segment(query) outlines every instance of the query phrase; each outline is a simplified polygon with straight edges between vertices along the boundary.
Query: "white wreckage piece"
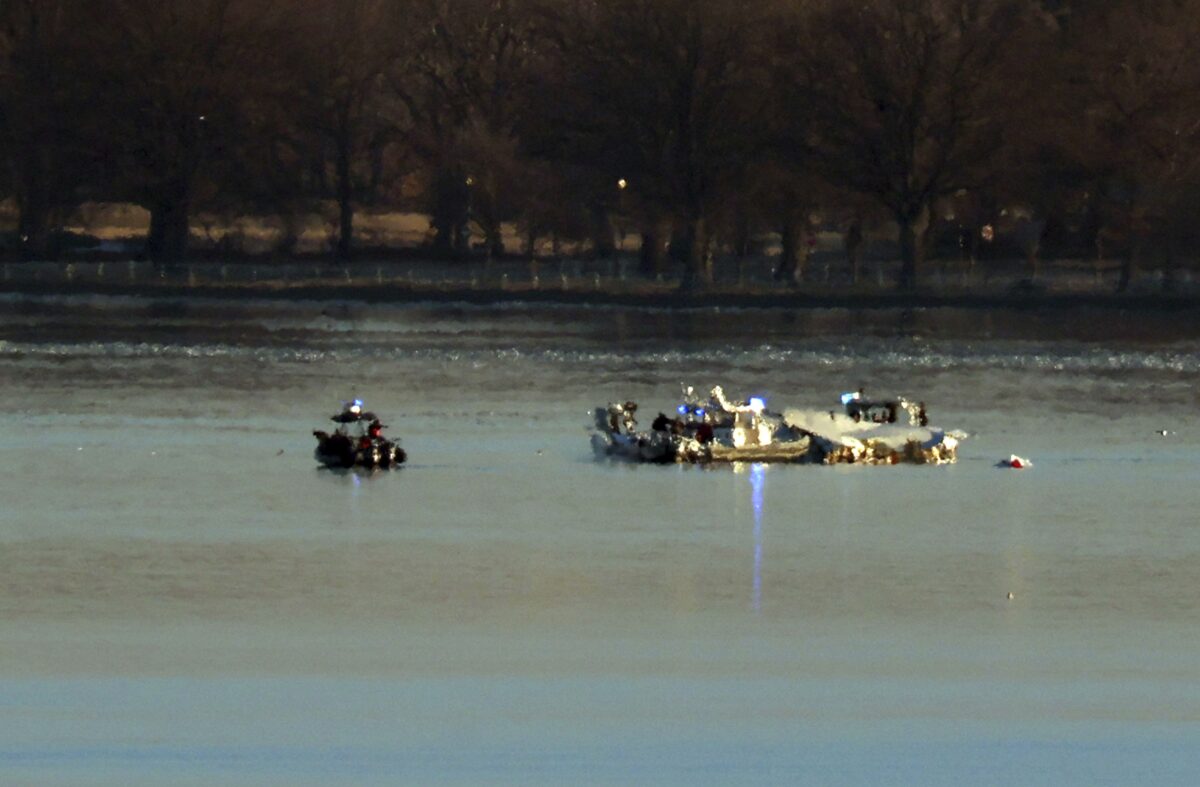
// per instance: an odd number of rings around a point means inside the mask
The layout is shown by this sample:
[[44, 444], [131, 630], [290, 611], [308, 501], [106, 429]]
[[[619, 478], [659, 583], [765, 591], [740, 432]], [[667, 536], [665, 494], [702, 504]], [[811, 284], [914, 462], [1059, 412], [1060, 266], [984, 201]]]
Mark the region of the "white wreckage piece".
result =
[[928, 426], [924, 404], [898, 399], [866, 402], [860, 393], [843, 395], [844, 412], [790, 409], [781, 414], [769, 411], [761, 396], [732, 402], [719, 385], [713, 388], [707, 398], [698, 397], [693, 387], [686, 386], [674, 418], [660, 413], [649, 430], [638, 430], [633, 414], [638, 409], [634, 402], [616, 403], [594, 410], [596, 430], [591, 439], [594, 452], [599, 456], [654, 463], [779, 462], [822, 464], [944, 464], [956, 461], [958, 444], [967, 434]]

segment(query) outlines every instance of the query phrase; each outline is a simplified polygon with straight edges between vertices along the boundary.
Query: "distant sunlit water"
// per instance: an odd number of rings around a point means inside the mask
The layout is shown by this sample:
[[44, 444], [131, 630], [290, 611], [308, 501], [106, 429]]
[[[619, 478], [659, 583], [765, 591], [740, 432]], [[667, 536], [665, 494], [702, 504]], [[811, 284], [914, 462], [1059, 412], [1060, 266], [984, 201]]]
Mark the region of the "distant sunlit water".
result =
[[[386, 306], [9, 298], [0, 304], [0, 783], [27, 784], [732, 784], [1194, 784], [1200, 776], [1200, 488], [1200, 334], [1195, 316], [1079, 312], [1057, 315], [942, 310], [909, 312], [643, 311], [611, 308]], [[618, 398], [639, 400], [645, 420], [672, 404], [681, 382], [767, 396], [771, 406], [833, 406], [840, 391], [859, 387], [926, 400], [936, 423], [972, 433], [953, 467], [637, 467], [592, 460], [588, 408]], [[350, 395], [364, 397], [402, 439], [412, 464], [394, 473], [334, 473], [314, 467], [311, 434]], [[1033, 458], [1028, 472], [995, 468], [1010, 452]]]

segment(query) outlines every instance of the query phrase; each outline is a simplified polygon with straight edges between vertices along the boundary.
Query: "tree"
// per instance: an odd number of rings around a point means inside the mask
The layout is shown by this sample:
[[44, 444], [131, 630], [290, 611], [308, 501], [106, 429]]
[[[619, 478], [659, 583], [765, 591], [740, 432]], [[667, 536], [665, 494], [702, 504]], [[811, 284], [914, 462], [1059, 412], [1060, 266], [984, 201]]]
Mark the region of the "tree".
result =
[[389, 146], [402, 140], [406, 119], [403, 105], [388, 91], [388, 83], [407, 66], [406, 57], [410, 54], [414, 3], [403, 0], [313, 0], [291, 24], [291, 46], [287, 55], [294, 98], [293, 141], [314, 161], [321, 162], [320, 182], [325, 183], [326, 162], [331, 163], [332, 195], [338, 207], [336, 254], [347, 259], [352, 251], [355, 202], [377, 191], [388, 178], [387, 165], [396, 159], [387, 155]]
[[239, 143], [240, 116], [257, 100], [252, 91], [258, 83], [250, 77], [273, 52], [267, 0], [115, 0], [104, 4], [91, 4], [87, 21], [89, 53], [93, 67], [87, 75], [98, 101], [99, 143], [105, 147], [113, 193], [148, 208], [151, 220], [145, 251], [153, 260], [168, 261], [182, 257], [189, 242], [189, 222], [201, 182], [214, 162], [229, 156]]
[[1119, 0], [1077, 12], [1069, 42], [1072, 83], [1079, 119], [1062, 152], [1069, 161], [1091, 174], [1092, 196], [1102, 221], [1101, 238], [1120, 249], [1122, 261], [1117, 291], [1128, 288], [1140, 256], [1152, 247], [1167, 260], [1169, 271], [1180, 241], [1194, 241], [1194, 198], [1200, 185], [1200, 110], [1196, 109], [1200, 88], [1200, 66], [1194, 54], [1200, 42], [1200, 1], [1176, 0], [1161, 3], [1138, 0]]
[[898, 227], [902, 262], [901, 288], [915, 288], [933, 220], [935, 200], [978, 185], [1003, 142], [1006, 114], [1018, 100], [1025, 80], [1008, 78], [1007, 66], [1021, 62], [1038, 39], [1040, 18], [1023, 0], [883, 0], [868, 4], [842, 0], [816, 0], [811, 11], [800, 13], [787, 34], [805, 43], [775, 71], [784, 102], [798, 110], [792, 122], [792, 145], [834, 184], [871, 196], [890, 211]]
[[766, 15], [733, 0], [612, 0], [602, 3], [561, 4], [548, 13], [550, 42], [556, 60], [538, 113], [557, 136], [550, 154], [567, 161], [585, 163], [604, 173], [605, 184], [623, 179], [645, 212], [646, 273], [660, 271], [663, 237], [674, 220], [682, 223], [685, 256], [685, 287], [711, 283], [711, 223], [722, 201], [733, 193], [763, 147], [761, 119], [767, 104], [759, 61], [752, 54], [763, 41]]
[[0, 4], [0, 108], [0, 138], [11, 175], [18, 212], [18, 243], [23, 256], [43, 257], [49, 254], [52, 213], [72, 206], [88, 162], [78, 123], [86, 105], [83, 94], [74, 89], [80, 65], [74, 32], [80, 21], [78, 4], [72, 0], [13, 0]]
[[434, 247], [443, 254], [461, 250], [470, 220], [478, 224], [484, 232], [489, 255], [502, 252], [501, 223], [512, 216], [513, 209], [507, 195], [524, 187], [521, 180], [529, 175], [524, 163], [519, 130], [529, 91], [529, 71], [536, 58], [531, 32], [534, 21], [530, 0], [425, 0], [423, 16], [427, 21], [410, 81], [395, 85], [396, 92], [407, 104], [418, 128], [413, 142], [431, 169]]

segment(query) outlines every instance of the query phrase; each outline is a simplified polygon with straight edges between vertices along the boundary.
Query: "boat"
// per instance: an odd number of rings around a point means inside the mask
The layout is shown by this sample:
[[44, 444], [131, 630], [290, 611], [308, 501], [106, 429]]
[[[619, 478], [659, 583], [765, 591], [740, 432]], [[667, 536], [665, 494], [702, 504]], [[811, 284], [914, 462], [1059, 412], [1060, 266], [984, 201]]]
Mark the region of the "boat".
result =
[[637, 428], [637, 402], [630, 401], [611, 403], [593, 410], [595, 429], [591, 439], [595, 455], [646, 463], [781, 462], [811, 464], [947, 464], [956, 461], [958, 444], [967, 434], [929, 426], [925, 404], [901, 398], [866, 400], [861, 391], [842, 395], [841, 409], [825, 410], [788, 409], [780, 413], [768, 409], [765, 397], [752, 396], [744, 400], [730, 400], [720, 385], [711, 389], [707, 397], [699, 396], [693, 387], [684, 386], [681, 401], [672, 416], [659, 412], [648, 430]]
[[318, 441], [313, 457], [322, 465], [332, 468], [392, 468], [403, 464], [407, 458], [406, 452], [394, 441], [383, 437], [384, 426], [375, 414], [364, 409], [364, 403], [359, 398], [343, 403], [343, 410], [330, 418], [337, 425], [332, 433], [314, 429], [313, 435]]
[[763, 397], [751, 397], [743, 401], [730, 401], [721, 386], [713, 387], [706, 398], [698, 395], [693, 387], [684, 386], [681, 401], [672, 417], [660, 412], [648, 430], [638, 430], [636, 420], [637, 404], [631, 401], [612, 403], [594, 411], [596, 430], [592, 437], [593, 449], [597, 455], [650, 463], [698, 463], [744, 461], [803, 461], [811, 451], [811, 439], [790, 429], [780, 414], [768, 410]]

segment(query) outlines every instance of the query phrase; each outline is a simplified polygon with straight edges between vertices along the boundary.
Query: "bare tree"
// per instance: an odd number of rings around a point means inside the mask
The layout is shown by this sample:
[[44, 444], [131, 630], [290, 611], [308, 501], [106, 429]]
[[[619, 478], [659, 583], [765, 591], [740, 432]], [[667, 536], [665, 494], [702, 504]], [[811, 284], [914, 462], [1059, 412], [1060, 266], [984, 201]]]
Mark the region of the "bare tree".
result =
[[319, 180], [325, 182], [325, 162], [329, 162], [331, 194], [337, 205], [337, 240], [335, 250], [338, 257], [349, 258], [353, 245], [355, 202], [377, 192], [392, 174], [385, 165], [398, 159], [388, 155], [388, 147], [401, 141], [407, 121], [405, 110], [388, 89], [389, 81], [405, 68], [412, 49], [411, 43], [414, 3], [403, 0], [310, 0], [292, 22], [288, 56], [293, 97], [294, 132], [297, 146], [307, 150], [310, 162], [320, 162]]
[[659, 265], [664, 234], [672, 221], [681, 221], [686, 248], [685, 287], [711, 283], [711, 223], [722, 199], [736, 189], [763, 145], [760, 120], [767, 103], [755, 50], [763, 43], [764, 15], [733, 0], [613, 0], [603, 3], [564, 4], [556, 10], [553, 41], [559, 60], [542, 112], [559, 134], [558, 155], [605, 170], [607, 183], [623, 179], [645, 212], [643, 237], [650, 249], [643, 257], [652, 273]]
[[1123, 292], [1129, 285], [1141, 255], [1153, 247], [1172, 264], [1177, 239], [1194, 240], [1193, 199], [1200, 184], [1200, 64], [1194, 55], [1200, 42], [1200, 2], [1189, 0], [1156, 3], [1139, 0], [1121, 0], [1077, 13], [1069, 45], [1074, 99], [1080, 118], [1063, 152], [1067, 159], [1091, 174], [1093, 196], [1102, 220], [1101, 237], [1120, 250], [1122, 262], [1117, 289]]
[[489, 254], [502, 252], [501, 224], [515, 212], [508, 196], [529, 173], [524, 166], [518, 129], [528, 94], [529, 70], [537, 56], [531, 44], [532, 15], [530, 0], [422, 0], [425, 31], [418, 42], [418, 55], [411, 79], [395, 84], [396, 93], [406, 102], [418, 128], [413, 141], [432, 171], [434, 245], [440, 252], [462, 251], [471, 220], [483, 229]]
[[801, 44], [776, 72], [785, 102], [796, 108], [792, 143], [833, 182], [875, 198], [890, 211], [898, 227], [902, 261], [901, 288], [915, 288], [930, 229], [935, 200], [976, 184], [1002, 144], [1005, 115], [1023, 85], [1008, 78], [1005, 67], [1023, 57], [1039, 18], [1022, 0], [887, 0], [866, 4], [842, 0], [816, 0], [811, 11], [804, 13], [789, 33]]
[[84, 77], [93, 84], [102, 109], [98, 112], [99, 134], [107, 148], [113, 191], [147, 207], [152, 220], [146, 246], [147, 255], [156, 260], [175, 260], [185, 253], [189, 239], [189, 221], [197, 195], [198, 182], [210, 175], [208, 168], [238, 144], [239, 117], [255, 99], [251, 92], [257, 65], [272, 52], [269, 31], [263, 27], [264, 5], [254, 0], [114, 0], [110, 4], [91, 4], [88, 30], [93, 69]]
[[89, 159], [78, 128], [80, 113], [87, 107], [83, 96], [75, 87], [74, 73], [80, 66], [75, 30], [80, 21], [79, 4], [73, 0], [11, 0], [0, 4], [0, 135], [13, 183], [13, 192], [19, 213], [18, 226], [19, 248], [24, 256], [42, 257], [51, 251], [49, 244], [53, 213], [72, 205]]

